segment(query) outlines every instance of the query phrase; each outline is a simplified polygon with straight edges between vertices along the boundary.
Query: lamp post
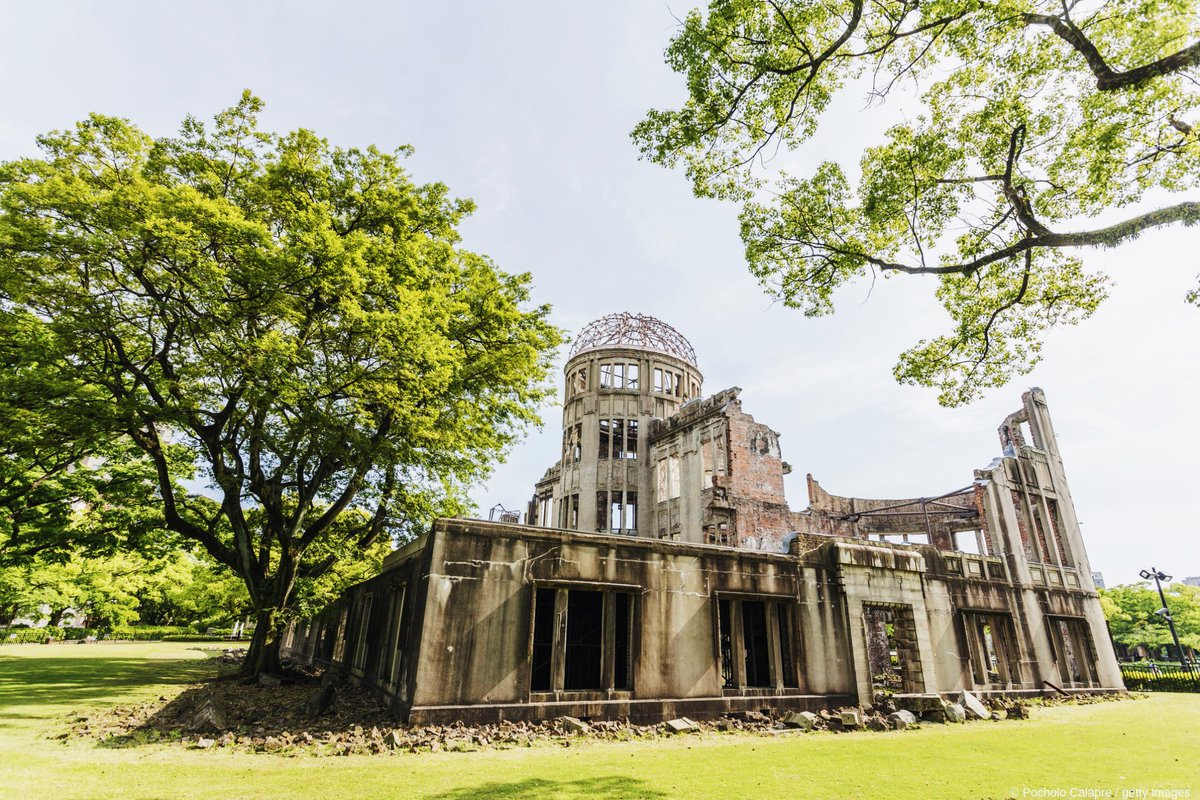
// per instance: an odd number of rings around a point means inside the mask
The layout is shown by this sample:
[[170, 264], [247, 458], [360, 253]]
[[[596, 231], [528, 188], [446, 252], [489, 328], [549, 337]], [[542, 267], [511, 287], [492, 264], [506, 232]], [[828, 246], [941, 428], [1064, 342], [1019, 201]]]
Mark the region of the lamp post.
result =
[[1153, 577], [1163, 607], [1155, 613], [1163, 617], [1167, 622], [1174, 641], [1181, 666], [1190, 670], [1190, 662], [1185, 660], [1184, 653], [1171, 616], [1168, 608], [1162, 586], [1163, 581], [1171, 581], [1172, 577], [1153, 567], [1148, 571], [1143, 569], [1139, 574], [1142, 578], [1148, 580]]

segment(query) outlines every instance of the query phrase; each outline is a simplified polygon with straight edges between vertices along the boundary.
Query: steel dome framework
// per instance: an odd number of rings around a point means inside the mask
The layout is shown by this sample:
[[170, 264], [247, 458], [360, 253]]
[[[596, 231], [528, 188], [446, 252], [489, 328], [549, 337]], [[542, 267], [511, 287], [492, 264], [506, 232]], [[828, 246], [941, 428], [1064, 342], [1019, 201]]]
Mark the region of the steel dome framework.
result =
[[652, 316], [623, 312], [606, 315], [588, 324], [580, 332], [573, 343], [570, 353], [571, 358], [583, 352], [612, 347], [629, 347], [660, 352], [675, 356], [698, 368], [695, 351], [690, 342], [674, 327]]

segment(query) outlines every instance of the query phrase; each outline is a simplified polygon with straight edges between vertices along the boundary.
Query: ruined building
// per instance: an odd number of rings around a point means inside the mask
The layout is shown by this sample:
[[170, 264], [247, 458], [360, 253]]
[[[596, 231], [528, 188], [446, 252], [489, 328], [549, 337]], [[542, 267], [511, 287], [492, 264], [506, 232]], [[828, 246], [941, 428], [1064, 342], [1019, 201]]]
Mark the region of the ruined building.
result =
[[412, 722], [549, 718], [560, 715], [645, 721], [758, 709], [809, 709], [872, 702], [879, 692], [1017, 694], [1124, 688], [1099, 603], [1043, 392], [1033, 388], [1000, 427], [999, 456], [956, 491], [928, 498], [868, 499], [832, 495], [808, 477], [809, 508], [792, 512], [785, 499], [779, 435], [743, 411], [738, 387], [705, 396], [695, 353], [684, 337], [657, 319], [621, 313], [596, 321], [580, 332], [565, 368], [562, 455], [537, 483], [524, 525], [457, 519], [436, 520], [430, 532], [389, 555], [379, 576], [352, 588], [324, 613], [290, 627], [283, 648], [293, 658], [338, 666]]

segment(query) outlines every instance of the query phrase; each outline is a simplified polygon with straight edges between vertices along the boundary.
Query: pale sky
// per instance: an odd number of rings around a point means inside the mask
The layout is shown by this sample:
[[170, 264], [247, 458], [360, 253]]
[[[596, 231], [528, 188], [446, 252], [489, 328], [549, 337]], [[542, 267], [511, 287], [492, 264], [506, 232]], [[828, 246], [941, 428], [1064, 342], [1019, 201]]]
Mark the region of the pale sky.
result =
[[[949, 320], [932, 298], [934, 281], [907, 277], [841, 291], [838, 315], [815, 321], [770, 302], [745, 269], [734, 205], [694, 199], [683, 175], [640, 161], [627, 134], [649, 106], [670, 107], [683, 99], [683, 82], [662, 63], [661, 52], [688, 4], [617, 0], [589, 4], [553, 2], [77, 2], [35, 3], [0, 1], [0, 161], [32, 153], [35, 134], [67, 126], [92, 111], [128, 117], [154, 136], [173, 133], [186, 113], [208, 118], [250, 88], [268, 103], [263, 125], [278, 130], [308, 127], [341, 146], [416, 147], [409, 166], [419, 181], [442, 181], [480, 207], [463, 229], [466, 247], [488, 254], [507, 272], [533, 272], [536, 301], [554, 305], [553, 322], [573, 332], [603, 314], [625, 310], [655, 315], [678, 328], [695, 346], [708, 393], [741, 385], [744, 409], [781, 433], [784, 458], [795, 467], [786, 487], [794, 510], [807, 506], [804, 477], [809, 471], [832, 493], [870, 497], [932, 496], [965, 486], [1000, 450], [995, 430], [1029, 385], [1041, 386], [1047, 395], [1092, 565], [1113, 585], [1152, 565], [1179, 577], [1200, 574], [1196, 468], [1200, 447], [1200, 311], [1182, 300], [1200, 272], [1200, 229], [1154, 232], [1118, 250], [1087, 252], [1085, 263], [1114, 277], [1112, 297], [1090, 321], [1051, 334], [1038, 370], [965, 409], [942, 409], [931, 390], [897, 386], [890, 374], [897, 355], [919, 339], [944, 332]], [[788, 162], [795, 173], [828, 158], [854, 169], [862, 147], [878, 141], [898, 108], [870, 108], [855, 94], [833, 105], [815, 142]], [[534, 483], [558, 456], [561, 409], [547, 407], [545, 429], [532, 434], [474, 495], [482, 513], [496, 502], [523, 510]]]

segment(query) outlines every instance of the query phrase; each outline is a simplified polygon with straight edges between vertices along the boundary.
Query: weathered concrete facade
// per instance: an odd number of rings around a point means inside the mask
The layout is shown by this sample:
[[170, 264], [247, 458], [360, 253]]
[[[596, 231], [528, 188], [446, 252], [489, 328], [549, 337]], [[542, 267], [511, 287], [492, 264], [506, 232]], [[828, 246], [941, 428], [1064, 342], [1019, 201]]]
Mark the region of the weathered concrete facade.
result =
[[1043, 394], [1034, 388], [1001, 426], [1000, 455], [962, 490], [931, 498], [882, 500], [832, 496], [809, 477], [809, 509], [791, 513], [785, 500], [779, 435], [743, 412], [736, 387], [699, 400], [702, 377], [689, 346], [640, 318], [580, 336], [567, 368], [562, 458], [537, 484], [526, 525], [438, 519], [428, 534], [389, 556], [379, 577], [353, 587], [336, 605], [288, 630], [284, 652], [302, 660], [339, 666], [412, 721], [542, 719], [560, 715], [648, 720], [756, 709], [799, 709], [872, 702], [881, 693], [1034, 693], [1122, 688]]

